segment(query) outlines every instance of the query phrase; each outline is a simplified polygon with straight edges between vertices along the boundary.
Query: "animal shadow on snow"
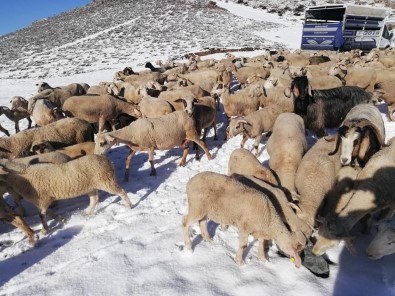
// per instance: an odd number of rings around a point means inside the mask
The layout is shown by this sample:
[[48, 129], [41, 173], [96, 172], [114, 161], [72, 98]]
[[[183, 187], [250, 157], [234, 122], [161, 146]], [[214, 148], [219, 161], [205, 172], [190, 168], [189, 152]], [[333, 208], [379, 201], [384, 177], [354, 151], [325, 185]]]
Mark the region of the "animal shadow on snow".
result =
[[39, 239], [37, 247], [34, 247], [25, 252], [10, 258], [1, 262], [0, 283], [0, 287], [19, 274], [35, 265], [43, 259], [51, 254], [69, 242], [80, 232], [82, 227], [69, 227], [69, 228], [61, 230], [57, 232], [52, 235], [49, 235]]
[[[111, 150], [108, 156], [113, 162], [115, 167], [117, 179], [119, 184], [123, 188], [129, 193], [135, 193], [141, 190], [145, 190], [146, 191], [137, 202], [133, 202], [135, 208], [140, 202], [146, 199], [151, 193], [156, 191], [159, 186], [166, 181], [169, 177], [178, 167], [178, 160], [171, 160], [167, 163], [162, 163], [162, 161], [178, 155], [181, 159], [182, 150], [176, 148], [168, 150], [161, 157], [155, 156], [154, 158], [154, 162], [156, 170], [156, 176], [150, 176], [150, 166], [148, 160], [148, 152], [137, 152], [130, 163], [129, 174], [129, 181], [124, 183], [123, 179], [125, 170], [125, 162], [130, 148], [123, 146]], [[147, 169], [142, 169], [146, 163], [147, 165]], [[116, 201], [122, 202], [119, 197]]]
[[[356, 248], [356, 255], [352, 256], [346, 248], [343, 248], [342, 252], [339, 258], [337, 275], [333, 295], [337, 296], [344, 295], [369, 295], [372, 293], [379, 295], [393, 295], [395, 286], [395, 276], [393, 276], [393, 266], [395, 263], [395, 254], [390, 255], [378, 260], [370, 260], [365, 253], [366, 249], [374, 235], [373, 231], [369, 234], [361, 234], [361, 226], [364, 231], [364, 228], [358, 223], [347, 233], [342, 229], [334, 228], [333, 224], [328, 226], [333, 231], [341, 233], [346, 237], [356, 237], [354, 244]], [[372, 178], [358, 180], [354, 181], [354, 189], [358, 189], [359, 186], [375, 180], [395, 180], [395, 169], [391, 167], [384, 167], [377, 170]], [[383, 203], [380, 199], [386, 198], [385, 204], [389, 204], [390, 200], [394, 202], [392, 196], [383, 197], [381, 193], [380, 196], [375, 195], [373, 203], [378, 209]], [[339, 217], [333, 218], [337, 221], [335, 225], [344, 225], [349, 217]], [[349, 190], [348, 186], [339, 186], [345, 190], [342, 192], [336, 191], [336, 196], [340, 197]], [[358, 210], [350, 212], [350, 215], [362, 215], [364, 212]], [[357, 191], [368, 192], [370, 187], [364, 186], [363, 191], [360, 189]], [[331, 207], [336, 207], [338, 200], [334, 200]], [[346, 178], [342, 182], [346, 184], [351, 181]], [[325, 208], [327, 200], [324, 198], [323, 203]], [[393, 190], [393, 185], [387, 185]], [[329, 192], [328, 195], [335, 196]]]

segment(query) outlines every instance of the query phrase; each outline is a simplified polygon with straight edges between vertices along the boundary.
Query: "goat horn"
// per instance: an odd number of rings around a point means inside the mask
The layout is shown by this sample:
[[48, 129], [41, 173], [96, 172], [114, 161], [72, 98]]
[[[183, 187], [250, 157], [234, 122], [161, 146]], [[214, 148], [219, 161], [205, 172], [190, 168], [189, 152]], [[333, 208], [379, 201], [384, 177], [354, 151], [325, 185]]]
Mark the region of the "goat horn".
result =
[[339, 149], [341, 140], [341, 137], [339, 137], [338, 133], [335, 137], [336, 142], [334, 151], [333, 151], [327, 154], [330, 156], [331, 156], [337, 153]]

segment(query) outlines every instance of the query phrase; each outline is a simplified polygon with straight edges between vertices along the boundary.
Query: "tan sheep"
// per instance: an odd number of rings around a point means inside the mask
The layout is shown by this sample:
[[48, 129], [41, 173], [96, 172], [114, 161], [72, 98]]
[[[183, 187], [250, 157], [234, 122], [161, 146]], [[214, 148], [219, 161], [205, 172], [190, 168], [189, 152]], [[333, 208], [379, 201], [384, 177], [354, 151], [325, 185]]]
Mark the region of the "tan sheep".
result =
[[281, 186], [287, 189], [295, 198], [296, 196], [295, 179], [296, 173], [303, 156], [307, 150], [307, 143], [305, 133], [305, 128], [303, 120], [299, 115], [292, 113], [283, 113], [278, 116], [274, 124], [271, 135], [266, 145], [266, 148], [269, 155], [269, 166], [277, 175], [280, 180]]
[[233, 225], [239, 229], [239, 246], [235, 260], [240, 266], [243, 262], [243, 252], [248, 243], [248, 236], [251, 235], [259, 240], [258, 251], [258, 258], [265, 263], [266, 259], [264, 248], [265, 240], [273, 239], [281, 250], [293, 258], [296, 267], [301, 267], [301, 259], [298, 253], [304, 246], [306, 240], [300, 239], [296, 233], [288, 230], [272, 203], [266, 194], [245, 185], [233, 178], [223, 175], [211, 172], [203, 172], [197, 174], [188, 181], [187, 185], [188, 207], [188, 214], [182, 218], [182, 226], [186, 248], [191, 250], [192, 244], [189, 235], [189, 228], [192, 223], [199, 222], [200, 229], [204, 240], [209, 241], [210, 237], [207, 228], [207, 218], [219, 223], [227, 225]]
[[[32, 203], [39, 209], [41, 222], [43, 227], [41, 231], [45, 235], [48, 231], [47, 219], [48, 209], [52, 202], [56, 200], [67, 199], [86, 194], [90, 197], [90, 205], [85, 211], [86, 214], [92, 214], [98, 201], [98, 190], [103, 190], [112, 194], [118, 194], [123, 200], [128, 208], [131, 208], [131, 204], [126, 192], [117, 184], [113, 165], [105, 156], [97, 155], [89, 155], [61, 164], [50, 164], [22, 165], [9, 160], [0, 160], [0, 180], [4, 182], [26, 200]], [[56, 176], [54, 179], [48, 176]]]
[[157, 118], [170, 113], [174, 111], [174, 109], [171, 104], [167, 101], [163, 99], [149, 96], [144, 96], [138, 105], [142, 118]]
[[65, 113], [67, 115], [85, 120], [91, 123], [98, 123], [99, 127], [98, 128], [99, 132], [103, 131], [106, 122], [110, 123], [114, 131], [115, 129], [115, 121], [118, 115], [123, 113], [137, 118], [141, 116], [141, 114], [138, 110], [135, 104], [128, 103], [110, 95], [103, 95], [99, 96], [77, 96], [69, 98], [65, 103], [62, 109]]
[[393, 181], [395, 177], [395, 137], [389, 141], [387, 148], [385, 147], [372, 156], [365, 166], [358, 175], [355, 181], [355, 190], [349, 201], [336, 217], [328, 221], [328, 229], [330, 234], [337, 238], [350, 237], [350, 231], [356, 223], [360, 221], [365, 215], [374, 213], [382, 210], [395, 208], [395, 187]]
[[331, 190], [335, 183], [337, 174], [341, 166], [340, 162], [338, 161], [339, 153], [332, 155], [327, 155], [333, 151], [333, 142], [329, 142], [324, 138], [320, 138], [307, 152], [303, 157], [296, 172], [295, 182], [295, 186], [299, 195], [299, 206], [301, 210], [300, 215], [309, 226], [314, 227], [316, 223], [316, 216], [326, 194]]
[[245, 143], [248, 138], [254, 138], [255, 141], [254, 146], [255, 151], [255, 155], [258, 156], [259, 152], [259, 145], [263, 135], [262, 134], [266, 132], [271, 132], [273, 128], [275, 122], [277, 118], [282, 112], [281, 108], [275, 105], [270, 105], [259, 110], [242, 117], [233, 118], [230, 122], [227, 131], [227, 138], [231, 138], [239, 134], [243, 134], [243, 138], [241, 142], [241, 148], [243, 148]]
[[155, 149], [164, 150], [177, 146], [181, 146], [183, 150], [183, 155], [179, 166], [184, 166], [189, 149], [188, 145], [188, 141], [194, 141], [203, 149], [208, 159], [212, 158], [204, 142], [200, 140], [200, 137], [196, 129], [196, 125], [193, 118], [183, 111], [176, 111], [158, 118], [141, 118], [135, 121], [128, 126], [118, 130], [106, 133], [99, 133], [96, 138], [96, 142], [95, 153], [100, 154], [105, 154], [115, 143], [123, 143], [129, 146], [130, 152], [126, 161], [124, 180], [128, 181], [130, 163], [134, 155], [138, 151], [149, 151], [149, 161], [151, 165], [151, 170], [150, 175], [155, 175], [156, 171], [154, 165], [154, 153]]
[[56, 148], [87, 141], [93, 141], [93, 129], [88, 122], [75, 118], [65, 118], [44, 126], [45, 127], [34, 128], [22, 131], [8, 138], [0, 138], [0, 158], [21, 157], [28, 156], [33, 142], [35, 142], [47, 140]]
[[270, 170], [262, 165], [258, 160], [249, 150], [242, 148], [237, 149], [233, 150], [229, 158], [228, 165], [228, 175], [230, 176], [233, 174], [249, 175], [268, 182], [275, 185], [278, 185], [278, 182], [276, 178]]
[[15, 130], [17, 134], [20, 131], [19, 126], [19, 121], [26, 118], [28, 122], [28, 129], [31, 128], [32, 122], [29, 112], [25, 109], [24, 108], [10, 109], [8, 107], [4, 106], [0, 106], [0, 115], [4, 115], [9, 119], [15, 123]]

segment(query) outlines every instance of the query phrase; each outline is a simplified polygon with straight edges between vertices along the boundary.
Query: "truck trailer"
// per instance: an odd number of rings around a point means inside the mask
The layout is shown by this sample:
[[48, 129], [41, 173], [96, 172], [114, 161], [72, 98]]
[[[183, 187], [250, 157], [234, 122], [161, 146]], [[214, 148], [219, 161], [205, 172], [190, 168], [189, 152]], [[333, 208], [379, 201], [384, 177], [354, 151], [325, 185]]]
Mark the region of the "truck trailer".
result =
[[394, 34], [388, 30], [387, 22], [389, 11], [385, 8], [377, 8], [364, 6], [345, 4], [337, 5], [315, 6], [307, 8], [304, 21], [301, 45], [301, 49], [308, 50], [323, 50], [346, 51], [353, 49], [360, 49], [366, 51], [376, 48], [384, 49], [391, 46], [391, 40]]

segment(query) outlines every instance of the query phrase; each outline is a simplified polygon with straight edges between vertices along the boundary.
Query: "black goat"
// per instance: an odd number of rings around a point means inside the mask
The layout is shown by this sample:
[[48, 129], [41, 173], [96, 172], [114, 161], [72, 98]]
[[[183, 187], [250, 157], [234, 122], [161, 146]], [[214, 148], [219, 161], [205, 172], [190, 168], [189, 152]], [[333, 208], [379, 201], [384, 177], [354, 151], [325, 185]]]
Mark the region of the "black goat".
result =
[[372, 95], [361, 88], [354, 86], [344, 86], [322, 90], [311, 90], [308, 80], [306, 76], [301, 76], [294, 79], [291, 84], [291, 95], [294, 101], [294, 112], [303, 117], [306, 127], [316, 134], [319, 137], [326, 136], [325, 128], [338, 128], [346, 116], [353, 106], [363, 103], [367, 103], [371, 102]]
[[151, 62], [147, 62], [145, 65], [145, 68], [149, 68], [152, 72], [157, 72], [162, 73], [166, 71], [166, 69], [159, 67], [154, 67]]

